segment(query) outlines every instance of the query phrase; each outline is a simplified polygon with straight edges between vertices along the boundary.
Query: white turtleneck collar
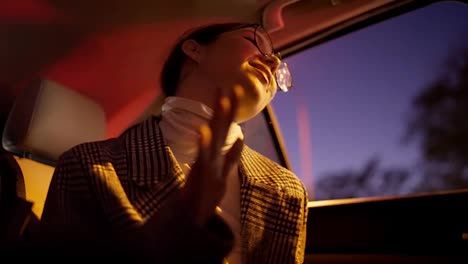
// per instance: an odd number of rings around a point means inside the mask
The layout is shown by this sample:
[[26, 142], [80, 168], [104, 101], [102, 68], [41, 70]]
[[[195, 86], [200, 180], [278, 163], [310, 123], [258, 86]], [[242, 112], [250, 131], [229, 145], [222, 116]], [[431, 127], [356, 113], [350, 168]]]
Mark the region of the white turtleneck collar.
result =
[[[174, 153], [175, 156], [182, 167], [186, 164], [191, 166], [198, 152], [199, 137], [198, 133], [200, 126], [209, 122], [213, 115], [213, 109], [200, 102], [185, 98], [172, 96], [166, 98], [162, 107], [160, 126], [164, 137], [167, 143]], [[232, 123], [227, 135], [226, 142], [222, 149], [225, 154], [232, 146], [238, 138], [243, 139], [243, 134], [240, 126], [236, 123]]]
[[[213, 110], [200, 102], [180, 97], [167, 97], [162, 107], [160, 126], [164, 137], [167, 143], [172, 150], [184, 174], [188, 175], [194, 161], [198, 153], [199, 136], [198, 133], [200, 126], [209, 122], [213, 115]], [[240, 264], [242, 257], [241, 237], [240, 210], [240, 182], [237, 170], [233, 170], [227, 177], [226, 191], [219, 205], [222, 209], [220, 214], [231, 228], [235, 237], [235, 244], [233, 249], [227, 257], [229, 263]], [[226, 141], [222, 149], [225, 154], [232, 146], [238, 138], [243, 139], [243, 134], [240, 126], [236, 123], [232, 123], [228, 132]]]

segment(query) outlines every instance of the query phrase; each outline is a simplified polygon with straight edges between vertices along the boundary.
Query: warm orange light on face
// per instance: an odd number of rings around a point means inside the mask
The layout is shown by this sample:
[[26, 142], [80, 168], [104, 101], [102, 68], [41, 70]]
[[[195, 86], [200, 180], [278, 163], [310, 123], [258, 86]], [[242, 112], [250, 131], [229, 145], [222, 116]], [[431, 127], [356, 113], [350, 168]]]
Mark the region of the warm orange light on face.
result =
[[246, 61], [241, 65], [240, 72], [240, 77], [235, 85], [240, 85], [243, 89], [243, 97], [240, 103], [236, 120], [236, 122], [244, 122], [250, 119], [255, 116], [263, 110], [271, 101], [275, 95], [275, 91], [261, 82], [257, 74], [255, 73], [256, 69], [250, 65], [248, 61]]

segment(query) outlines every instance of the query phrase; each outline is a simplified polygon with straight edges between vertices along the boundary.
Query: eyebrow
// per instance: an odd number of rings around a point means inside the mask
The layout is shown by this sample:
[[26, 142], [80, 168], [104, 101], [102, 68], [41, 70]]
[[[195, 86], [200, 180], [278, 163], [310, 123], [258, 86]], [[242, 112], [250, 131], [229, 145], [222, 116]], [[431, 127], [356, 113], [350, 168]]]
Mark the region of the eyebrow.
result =
[[258, 34], [262, 39], [267, 40], [269, 38], [266, 34], [262, 32], [256, 31], [256, 28], [252, 27], [246, 27], [241, 29], [244, 31], [248, 31], [255, 35], [256, 34]]

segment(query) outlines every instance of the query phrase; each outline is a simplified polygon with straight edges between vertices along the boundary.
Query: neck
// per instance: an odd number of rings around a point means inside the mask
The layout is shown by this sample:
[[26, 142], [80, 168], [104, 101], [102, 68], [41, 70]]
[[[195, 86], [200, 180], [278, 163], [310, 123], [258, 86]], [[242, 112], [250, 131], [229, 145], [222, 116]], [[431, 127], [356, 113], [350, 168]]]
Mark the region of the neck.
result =
[[187, 74], [181, 78], [177, 87], [175, 96], [192, 100], [197, 101], [213, 109], [214, 105], [216, 92], [216, 88], [213, 81], [208, 81], [211, 79], [203, 77], [199, 74]]

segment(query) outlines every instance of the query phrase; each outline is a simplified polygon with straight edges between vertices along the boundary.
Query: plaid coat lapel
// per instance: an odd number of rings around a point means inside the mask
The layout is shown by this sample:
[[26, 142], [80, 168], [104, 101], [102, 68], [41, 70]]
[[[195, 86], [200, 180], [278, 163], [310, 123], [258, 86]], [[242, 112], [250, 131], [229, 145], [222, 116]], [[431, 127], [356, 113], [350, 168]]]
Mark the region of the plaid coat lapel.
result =
[[[307, 193], [304, 187], [293, 173], [244, 145], [239, 165], [239, 171], [241, 179], [241, 234], [245, 263], [302, 263], [305, 246], [305, 230], [307, 214]], [[137, 207], [142, 210], [151, 206], [155, 199], [161, 201], [174, 190], [184, 185], [185, 177], [172, 152], [165, 142], [158, 124], [160, 117], [152, 117], [144, 122], [128, 130], [124, 136], [128, 158], [127, 175], [138, 186], [151, 186], [170, 178], [169, 184], [158, 192], [143, 198]]]
[[126, 177], [121, 177], [121, 180], [127, 179], [133, 184], [124, 184], [125, 190], [133, 205], [143, 217], [145, 220], [153, 214], [172, 196], [175, 191], [181, 188], [185, 183], [185, 178], [184, 174], [171, 150], [165, 142], [161, 131], [158, 125], [160, 118], [153, 116], [148, 119], [128, 129], [121, 137], [125, 146], [127, 160], [125, 166], [119, 166], [115, 163], [116, 168], [121, 176], [126, 175]]
[[161, 131], [158, 125], [160, 118], [158, 117], [152, 117], [128, 130], [124, 136], [124, 140], [127, 153], [128, 161], [127, 169], [128, 171], [128, 177], [138, 185], [141, 186], [150, 186], [156, 184], [169, 175], [171, 167], [176, 165], [171, 159], [171, 155], [172, 153], [165, 142]]
[[304, 258], [307, 211], [307, 193], [302, 183], [288, 170], [251, 149], [245, 146], [241, 156], [239, 171], [242, 177], [241, 196], [241, 219], [244, 257], [246, 263], [302, 263]]

